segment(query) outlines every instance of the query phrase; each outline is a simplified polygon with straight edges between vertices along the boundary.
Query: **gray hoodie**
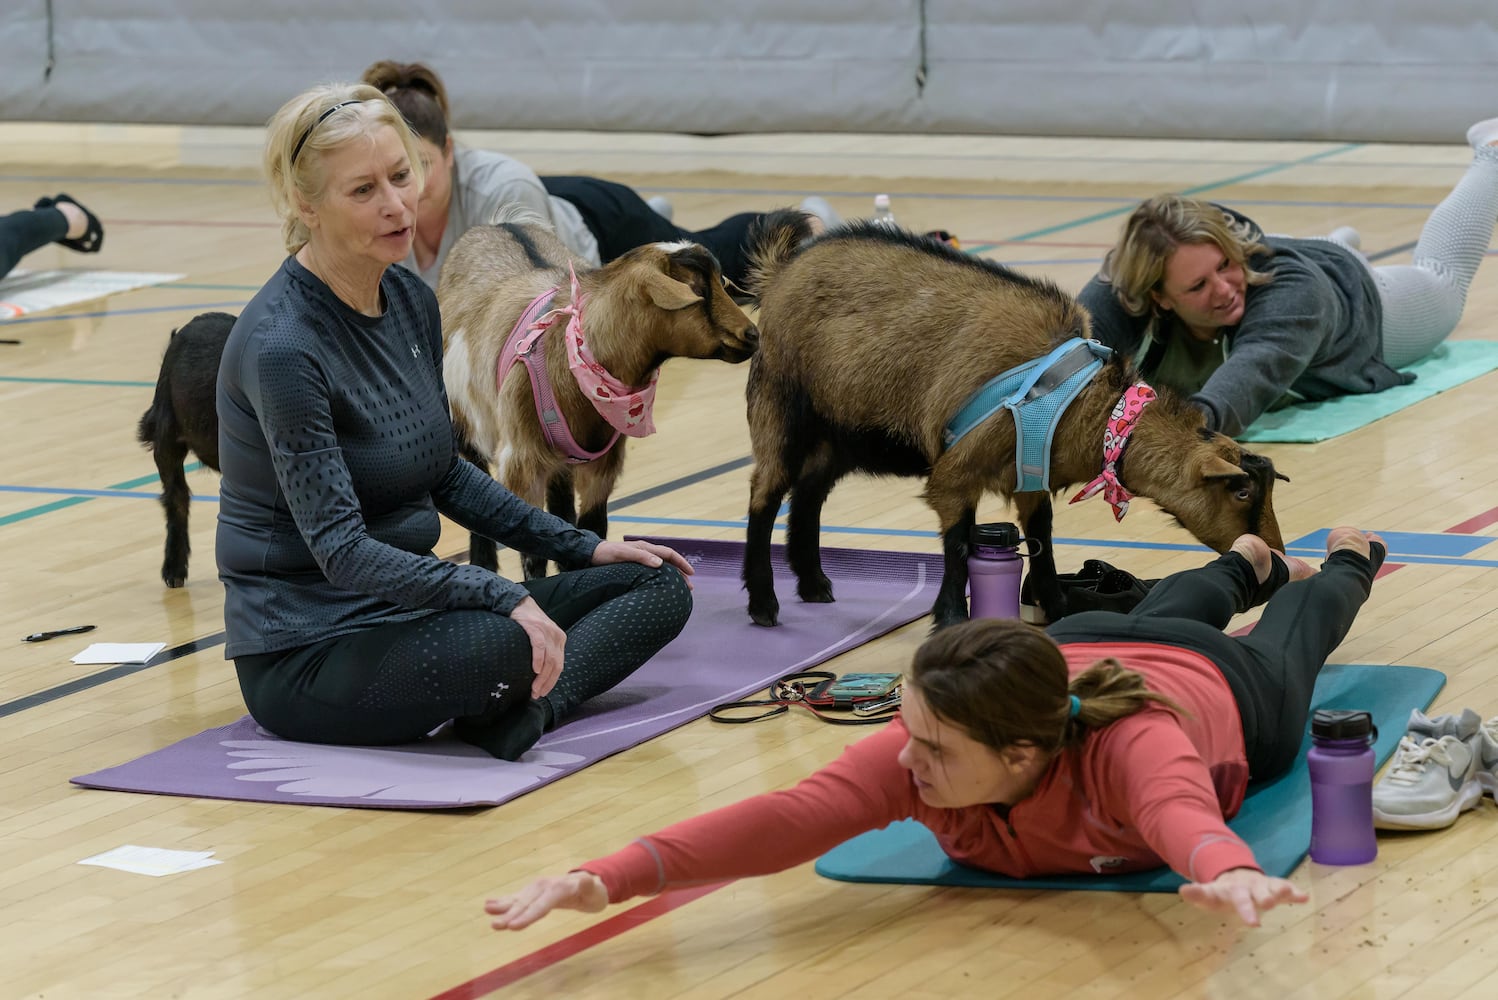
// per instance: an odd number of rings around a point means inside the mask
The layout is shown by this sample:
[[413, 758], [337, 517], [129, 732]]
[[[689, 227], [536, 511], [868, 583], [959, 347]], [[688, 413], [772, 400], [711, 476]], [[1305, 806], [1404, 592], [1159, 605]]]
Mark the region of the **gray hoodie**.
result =
[[1224, 329], [1218, 346], [1194, 344], [1173, 313], [1159, 319], [1129, 316], [1101, 276], [1090, 280], [1077, 299], [1093, 316], [1093, 336], [1132, 357], [1146, 378], [1177, 391], [1206, 414], [1209, 428], [1237, 436], [1265, 411], [1300, 400], [1322, 400], [1341, 395], [1375, 392], [1414, 381], [1414, 375], [1393, 370], [1382, 358], [1382, 307], [1369, 268], [1350, 250], [1329, 240], [1260, 237], [1269, 252], [1249, 258], [1250, 268], [1272, 275], [1270, 282], [1247, 288], [1243, 317], [1237, 326]]

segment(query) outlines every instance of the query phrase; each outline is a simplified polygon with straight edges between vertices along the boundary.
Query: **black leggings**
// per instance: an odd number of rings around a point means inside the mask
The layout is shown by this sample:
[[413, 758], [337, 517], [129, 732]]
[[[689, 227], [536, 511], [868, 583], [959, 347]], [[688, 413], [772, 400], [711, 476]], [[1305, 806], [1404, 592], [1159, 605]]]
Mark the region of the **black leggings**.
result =
[[[1237, 553], [1226, 553], [1206, 566], [1162, 579], [1129, 614], [1095, 611], [1069, 616], [1048, 627], [1046, 632], [1057, 642], [1149, 642], [1189, 649], [1207, 657], [1220, 669], [1233, 693], [1242, 721], [1251, 780], [1264, 780], [1286, 772], [1296, 760], [1305, 732], [1315, 680], [1326, 660], [1346, 634], [1367, 597], [1383, 553], [1377, 548], [1373, 561], [1347, 549], [1333, 552], [1314, 576], [1277, 587], [1259, 584], [1250, 563]], [[1246, 636], [1237, 639], [1222, 632], [1232, 615], [1252, 607], [1266, 590], [1274, 590], [1256, 627]]]
[[389, 745], [415, 741], [452, 719], [458, 736], [499, 756], [517, 756], [540, 736], [539, 727], [515, 747], [513, 729], [539, 717], [547, 727], [573, 713], [583, 702], [619, 684], [680, 632], [691, 612], [691, 595], [683, 577], [673, 568], [621, 563], [525, 581], [531, 596], [567, 634], [563, 670], [553, 691], [533, 703], [529, 695], [533, 677], [531, 645], [524, 630], [508, 616], [481, 610], [443, 611], [331, 638], [294, 650], [237, 657], [234, 661], [246, 705], [256, 722], [282, 738], [306, 742], [352, 745]]
[[25, 255], [48, 244], [64, 238], [67, 234], [68, 224], [66, 217], [56, 208], [43, 208], [18, 211], [0, 218], [0, 279], [7, 275]]
[[755, 213], [736, 214], [708, 229], [694, 232], [680, 228], [656, 212], [632, 189], [625, 185], [587, 176], [544, 176], [540, 178], [548, 193], [575, 205], [597, 241], [602, 261], [606, 263], [637, 247], [654, 242], [692, 241], [706, 246], [718, 260], [723, 276], [742, 288], [747, 281], [748, 261], [747, 235], [750, 226], [759, 216]]

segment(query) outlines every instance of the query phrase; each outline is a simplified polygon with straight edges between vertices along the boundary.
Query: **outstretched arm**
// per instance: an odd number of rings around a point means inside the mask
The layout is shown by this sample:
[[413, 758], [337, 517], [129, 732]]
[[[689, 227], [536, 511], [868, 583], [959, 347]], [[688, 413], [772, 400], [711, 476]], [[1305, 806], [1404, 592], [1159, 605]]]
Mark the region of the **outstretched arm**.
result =
[[1102, 734], [1095, 759], [1101, 762], [1098, 787], [1115, 791], [1101, 806], [1108, 815], [1125, 818], [1159, 857], [1189, 881], [1179, 892], [1184, 900], [1210, 911], [1237, 913], [1250, 927], [1258, 925], [1258, 913], [1284, 902], [1306, 902], [1307, 895], [1287, 881], [1264, 874], [1249, 847], [1227, 825], [1208, 768], [1173, 716], [1162, 710], [1148, 710], [1111, 724]]
[[1309, 899], [1309, 895], [1288, 880], [1267, 875], [1256, 868], [1239, 868], [1225, 871], [1210, 882], [1184, 884], [1178, 891], [1183, 900], [1208, 911], [1235, 914], [1248, 926], [1255, 927], [1260, 925], [1259, 914], [1283, 903], [1306, 903]]
[[774, 873], [807, 862], [855, 835], [910, 815], [915, 800], [908, 772], [895, 760], [907, 736], [903, 726], [894, 721], [875, 734], [849, 747], [836, 761], [789, 789], [757, 796], [673, 825], [565, 875], [538, 879], [518, 892], [486, 902], [494, 929], [517, 930], [533, 923], [554, 909], [599, 911], [607, 904], [672, 888]]

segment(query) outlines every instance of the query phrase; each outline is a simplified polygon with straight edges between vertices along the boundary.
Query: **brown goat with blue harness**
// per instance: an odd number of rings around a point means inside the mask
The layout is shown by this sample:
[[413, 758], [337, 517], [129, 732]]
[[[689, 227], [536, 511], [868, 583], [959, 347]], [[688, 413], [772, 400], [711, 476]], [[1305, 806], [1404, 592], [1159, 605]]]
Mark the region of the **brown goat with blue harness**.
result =
[[743, 575], [753, 621], [768, 627], [779, 620], [770, 559], [771, 533], [782, 499], [791, 492], [786, 552], [804, 602], [832, 601], [832, 585], [820, 567], [820, 512], [835, 482], [850, 472], [926, 477], [924, 498], [939, 516], [945, 574], [933, 610], [936, 628], [966, 619], [967, 541], [982, 493], [992, 491], [1015, 503], [1024, 535], [1042, 543], [1031, 564], [1032, 585], [1043, 611], [1056, 618], [1064, 609], [1051, 546], [1051, 494], [1083, 482], [1088, 495], [1101, 489], [1119, 517], [1130, 493], [1150, 498], [1209, 547], [1224, 552], [1241, 533], [1259, 534], [1276, 550], [1284, 546], [1272, 507], [1273, 463], [1205, 427], [1200, 413], [1165, 393], [1156, 398], [1129, 364], [1114, 355], [1096, 366], [1064, 411], [1056, 415], [1048, 452], [1028, 477], [1013, 417], [998, 412], [958, 429], [953, 418], [989, 381], [1053, 352], [1070, 358], [1058, 379], [1107, 351], [1089, 340], [1088, 313], [1051, 282], [1033, 279], [914, 234], [861, 224], [834, 230], [808, 243], [809, 229], [785, 225], [784, 213], [773, 213], [752, 234], [751, 290], [759, 300], [760, 346], [751, 364], [747, 395], [754, 460]]

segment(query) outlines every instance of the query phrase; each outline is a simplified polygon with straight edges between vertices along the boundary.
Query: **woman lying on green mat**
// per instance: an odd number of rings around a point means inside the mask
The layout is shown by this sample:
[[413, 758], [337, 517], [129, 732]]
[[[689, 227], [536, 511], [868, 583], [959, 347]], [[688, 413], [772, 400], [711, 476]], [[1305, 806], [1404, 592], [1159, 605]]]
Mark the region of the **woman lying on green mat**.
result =
[[1359, 235], [1347, 226], [1322, 239], [1300, 239], [1264, 234], [1255, 223], [1230, 208], [1167, 193], [1145, 201], [1131, 214], [1100, 272], [1077, 297], [1092, 312], [1094, 337], [1133, 356], [1146, 378], [1179, 392], [1205, 413], [1209, 428], [1235, 436], [1265, 412], [1294, 402], [1379, 391], [1414, 380], [1398, 370], [1428, 354], [1452, 332], [1461, 316], [1469, 286], [1488, 248], [1498, 213], [1498, 118], [1474, 124], [1467, 134], [1475, 156], [1459, 184], [1430, 214], [1414, 250], [1413, 265], [1371, 267], [1358, 250]]
[[[1322, 569], [1273, 553], [1261, 539], [1247, 534], [1207, 566], [1167, 577], [1129, 614], [1086, 611], [1039, 630], [1012, 620], [979, 619], [940, 631], [919, 647], [909, 672], [902, 716], [791, 789], [764, 794], [674, 825], [560, 877], [540, 879], [516, 894], [487, 902], [495, 929], [522, 929], [557, 907], [595, 912], [610, 903], [676, 886], [773, 873], [802, 863], [859, 834], [912, 816], [932, 830], [945, 853], [963, 864], [1015, 877], [1143, 870], [1167, 864], [1187, 879], [1181, 897], [1204, 909], [1235, 913], [1248, 925], [1258, 925], [1260, 911], [1308, 897], [1288, 881], [1264, 875], [1248, 846], [1225, 825], [1242, 804], [1248, 782], [1283, 774], [1298, 757], [1316, 676], [1366, 600], [1386, 548], [1376, 535], [1345, 527], [1330, 531]], [[1237, 639], [1221, 632], [1232, 615], [1270, 600], [1252, 634]]]

